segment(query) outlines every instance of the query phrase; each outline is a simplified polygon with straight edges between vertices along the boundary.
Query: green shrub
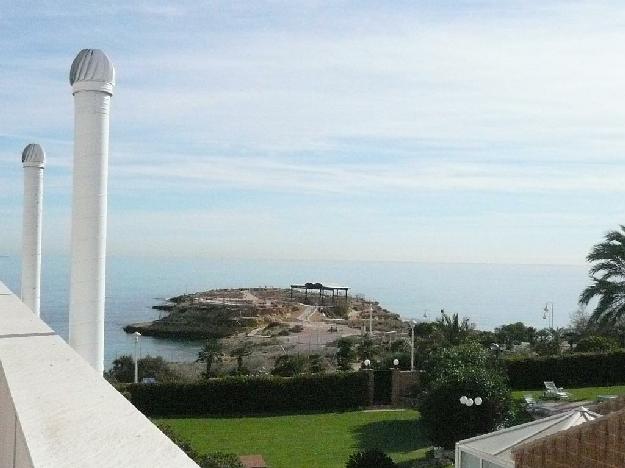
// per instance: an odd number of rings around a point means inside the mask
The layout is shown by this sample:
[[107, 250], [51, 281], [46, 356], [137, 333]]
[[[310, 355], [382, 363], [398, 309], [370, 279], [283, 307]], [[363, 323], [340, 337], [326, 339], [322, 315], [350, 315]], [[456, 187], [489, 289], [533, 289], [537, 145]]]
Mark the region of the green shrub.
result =
[[625, 383], [625, 350], [620, 350], [608, 353], [582, 353], [566, 354], [558, 356], [550, 356], [514, 359], [504, 360], [512, 389], [535, 389], [544, 387], [544, 381], [555, 381], [557, 385], [567, 387], [602, 386], [620, 385]]
[[442, 374], [453, 373], [462, 368], [483, 368], [494, 369], [500, 366], [499, 362], [493, 359], [493, 355], [488, 350], [478, 343], [469, 343], [464, 345], [441, 348], [431, 353], [423, 365], [424, 371], [422, 374], [422, 384], [427, 387], [431, 381], [442, 377]]
[[193, 383], [171, 383], [148, 385], [139, 385], [131, 384], [123, 387], [131, 396], [131, 402], [143, 413], [150, 416], [214, 415], [248, 414], [274, 412], [346, 410], [366, 406], [368, 393], [367, 376], [364, 372], [332, 374], [306, 375], [288, 378], [271, 376], [255, 376], [229, 377]]
[[[140, 382], [145, 377], [151, 377], [160, 382], [169, 382], [177, 380], [177, 376], [170, 368], [167, 362], [160, 356], [153, 357], [148, 355], [138, 360], [138, 377]], [[128, 355], [122, 355], [113, 361], [113, 367], [104, 373], [104, 377], [113, 382], [126, 383], [130, 383], [134, 381], [134, 360], [132, 356]]]
[[346, 468], [396, 468], [397, 466], [388, 455], [376, 449], [370, 449], [364, 451], [353, 453], [349, 458], [346, 464]]
[[350, 306], [347, 302], [343, 301], [335, 305], [334, 307], [325, 309], [328, 316], [336, 318], [342, 318], [347, 319], [350, 311]]
[[601, 336], [588, 336], [579, 340], [575, 349], [576, 352], [609, 352], [618, 350], [619, 347], [617, 342], [613, 339], [609, 337]]
[[276, 358], [276, 360], [274, 368], [270, 374], [285, 377], [289, 377], [304, 373], [307, 367], [307, 359], [305, 356], [293, 355], [281, 355]]
[[[452, 448], [457, 441], [495, 430], [504, 422], [509, 413], [511, 401], [510, 393], [504, 373], [494, 362], [490, 353], [478, 344], [468, 344], [436, 351], [427, 365], [430, 375], [418, 406], [429, 437], [435, 445]], [[459, 401], [462, 396], [472, 398], [481, 397], [482, 405], [468, 407]]]
[[512, 400], [509, 411], [504, 422], [505, 427], [509, 427], [533, 421], [534, 419], [528, 411], [528, 404], [523, 400]]
[[235, 454], [216, 452], [214, 453], [206, 454], [198, 457], [196, 461], [201, 468], [246, 468]]
[[186, 440], [182, 439], [167, 425], [160, 424], [156, 426], [174, 443], [192, 459], [197, 462], [199, 456], [197, 453]]
[[326, 360], [322, 355], [316, 354], [308, 354], [308, 371], [311, 373], [322, 373], [326, 371], [328, 364]]
[[327, 364], [323, 356], [316, 354], [311, 354], [307, 356], [301, 355], [281, 355], [276, 358], [275, 365], [271, 372], [272, 375], [286, 377], [290, 377], [307, 373], [312, 374], [321, 373], [326, 370]]
[[410, 361], [411, 357], [410, 352], [393, 352], [385, 355], [381, 360], [379, 367], [381, 369], [391, 369], [396, 367], [393, 360], [398, 359], [399, 363], [398, 368], [402, 370], [410, 370]]
[[352, 339], [346, 338], [340, 338], [337, 342], [337, 347], [338, 349], [336, 354], [337, 366], [338, 370], [347, 371], [351, 370], [352, 364], [356, 359], [357, 355], [354, 349], [354, 343]]
[[229, 453], [223, 453], [219, 452], [200, 455], [195, 451], [187, 441], [181, 438], [167, 425], [158, 425], [159, 429], [194, 461], [202, 468], [244, 468], [237, 455]]

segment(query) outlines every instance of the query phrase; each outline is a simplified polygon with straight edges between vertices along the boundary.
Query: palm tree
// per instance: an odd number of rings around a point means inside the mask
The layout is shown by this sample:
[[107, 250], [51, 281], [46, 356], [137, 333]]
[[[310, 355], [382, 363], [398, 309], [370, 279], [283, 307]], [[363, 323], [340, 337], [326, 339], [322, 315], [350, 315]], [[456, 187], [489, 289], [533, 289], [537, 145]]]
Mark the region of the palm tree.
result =
[[241, 375], [248, 372], [244, 369], [243, 364], [243, 358], [252, 354], [252, 350], [250, 342], [244, 342], [239, 346], [232, 350], [230, 354], [231, 356], [236, 358], [237, 366], [236, 374]]
[[593, 283], [584, 289], [579, 298], [579, 303], [586, 306], [596, 295], [599, 299], [597, 305], [590, 318], [591, 323], [603, 325], [613, 325], [625, 316], [625, 226], [621, 225], [620, 230], [610, 231], [605, 236], [605, 240], [595, 245], [587, 257], [587, 261], [596, 263], [589, 269], [589, 275]]
[[474, 324], [470, 323], [469, 318], [464, 317], [461, 321], [458, 314], [447, 315], [442, 309], [441, 311], [441, 317], [436, 320], [436, 328], [441, 340], [444, 344], [453, 346], [458, 345], [466, 340], [471, 334], [474, 328]]
[[222, 357], [222, 353], [223, 347], [219, 340], [212, 338], [207, 340], [203, 347], [198, 354], [197, 362], [206, 362], [206, 370], [204, 376], [207, 380], [210, 376], [213, 363], [220, 361]]

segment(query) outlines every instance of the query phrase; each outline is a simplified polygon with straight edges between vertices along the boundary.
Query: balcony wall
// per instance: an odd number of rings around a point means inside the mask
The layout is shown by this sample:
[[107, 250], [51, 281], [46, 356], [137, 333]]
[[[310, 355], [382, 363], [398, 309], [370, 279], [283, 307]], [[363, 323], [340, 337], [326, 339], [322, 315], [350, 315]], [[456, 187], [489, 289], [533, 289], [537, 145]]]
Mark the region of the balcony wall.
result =
[[42, 321], [0, 282], [0, 468], [149, 467], [198, 467], [187, 456], [97, 373]]

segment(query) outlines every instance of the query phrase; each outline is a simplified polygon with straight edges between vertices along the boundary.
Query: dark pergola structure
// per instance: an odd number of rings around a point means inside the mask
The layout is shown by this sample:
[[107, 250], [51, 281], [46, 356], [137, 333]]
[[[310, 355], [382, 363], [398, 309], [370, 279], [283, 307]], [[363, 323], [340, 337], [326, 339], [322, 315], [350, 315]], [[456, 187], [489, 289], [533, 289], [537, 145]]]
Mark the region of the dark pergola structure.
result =
[[321, 283], [314, 283], [308, 282], [302, 285], [291, 285], [291, 300], [293, 297], [293, 289], [301, 290], [305, 290], [305, 297], [308, 298], [308, 290], [318, 290], [320, 299], [322, 304], [323, 304], [325, 296], [324, 291], [332, 291], [332, 303], [334, 303], [335, 299], [340, 293], [340, 292], [344, 292], [344, 297], [347, 301], [349, 287], [333, 285], [325, 285]]

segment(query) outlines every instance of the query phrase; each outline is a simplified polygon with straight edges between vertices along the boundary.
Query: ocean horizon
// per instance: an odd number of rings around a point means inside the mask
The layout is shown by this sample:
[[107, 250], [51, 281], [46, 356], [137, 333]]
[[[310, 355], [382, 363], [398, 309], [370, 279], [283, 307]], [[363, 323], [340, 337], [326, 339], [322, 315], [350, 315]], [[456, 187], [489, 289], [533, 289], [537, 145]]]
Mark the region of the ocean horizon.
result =
[[[107, 260], [105, 335], [105, 368], [119, 355], [133, 353], [135, 341], [121, 329], [128, 323], [152, 320], [159, 317], [159, 311], [151, 308], [167, 298], [184, 293], [219, 288], [256, 287], [287, 287], [295, 283], [320, 281], [348, 286], [352, 295], [359, 294], [378, 301], [381, 306], [407, 319], [434, 320], [442, 310], [468, 317], [481, 329], [491, 329], [500, 325], [519, 321], [542, 329], [547, 324], [542, 315], [546, 301], [554, 302], [554, 327], [568, 325], [571, 313], [578, 309], [577, 301], [580, 293], [589, 282], [587, 265], [526, 265], [357, 261], [289, 260], [218, 260], [202, 258], [155, 257], [151, 258], [111, 256]], [[42, 268], [41, 318], [64, 339], [68, 339], [69, 256], [44, 256]], [[196, 357], [202, 342], [143, 337], [141, 341], [141, 355], [160, 355], [170, 361], [193, 361]], [[18, 297], [20, 289], [20, 256], [0, 257], [0, 278]]]

